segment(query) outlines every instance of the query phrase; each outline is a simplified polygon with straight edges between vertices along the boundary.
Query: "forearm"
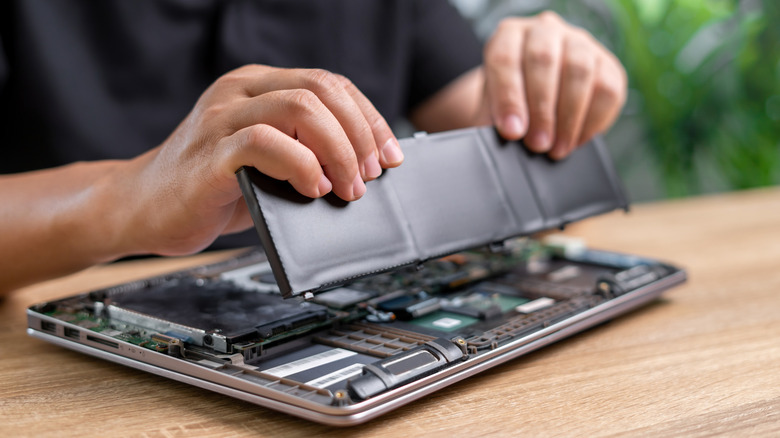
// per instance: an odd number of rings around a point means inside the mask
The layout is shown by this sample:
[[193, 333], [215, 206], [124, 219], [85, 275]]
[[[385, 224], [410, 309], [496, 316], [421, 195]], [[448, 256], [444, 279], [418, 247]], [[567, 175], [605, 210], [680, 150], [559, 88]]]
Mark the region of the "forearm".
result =
[[465, 73], [439, 91], [430, 98], [423, 102], [410, 113], [410, 120], [417, 129], [429, 132], [436, 132], [478, 125], [486, 125], [491, 123], [489, 116], [482, 106], [484, 76], [482, 67], [477, 67]]
[[74, 272], [95, 264], [109, 261], [133, 252], [132, 243], [124, 233], [129, 217], [122, 210], [123, 198], [129, 194], [117, 192], [115, 180], [121, 177], [121, 170], [125, 162], [115, 161], [102, 161], [87, 163], [77, 163], [62, 167], [20, 174], [0, 176], [0, 244], [0, 295], [24, 285]]

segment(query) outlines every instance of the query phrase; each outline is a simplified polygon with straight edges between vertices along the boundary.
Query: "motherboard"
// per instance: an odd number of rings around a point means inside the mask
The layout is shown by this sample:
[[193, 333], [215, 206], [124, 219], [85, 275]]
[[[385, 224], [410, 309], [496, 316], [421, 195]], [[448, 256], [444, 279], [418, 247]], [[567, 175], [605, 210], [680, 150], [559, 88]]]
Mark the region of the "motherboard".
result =
[[154, 359], [163, 356], [224, 374], [228, 385], [238, 379], [315, 403], [340, 406], [355, 404], [468, 361], [476, 361], [511, 343], [530, 342], [555, 326], [680, 272], [675, 268], [653, 260], [589, 249], [579, 240], [552, 235], [540, 240], [525, 238], [511, 240], [498, 247], [460, 253], [335, 287], [307, 299], [282, 297], [264, 253], [254, 250], [225, 262], [109, 288], [35, 306], [31, 310], [39, 316], [39, 331], [108, 351], [130, 348], [134, 354]]

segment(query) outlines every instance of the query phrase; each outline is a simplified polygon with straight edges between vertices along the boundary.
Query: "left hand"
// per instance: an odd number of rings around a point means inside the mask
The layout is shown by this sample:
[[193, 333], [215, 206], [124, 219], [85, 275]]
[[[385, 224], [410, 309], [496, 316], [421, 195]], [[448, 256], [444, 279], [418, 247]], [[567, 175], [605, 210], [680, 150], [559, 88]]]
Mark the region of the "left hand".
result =
[[503, 137], [512, 140], [522, 139], [533, 152], [548, 153], [552, 159], [563, 159], [577, 147], [608, 128], [618, 116], [627, 94], [627, 77], [624, 69], [616, 57], [586, 31], [568, 24], [553, 12], [545, 12], [533, 17], [504, 19], [487, 43], [484, 54], [484, 102], [481, 110], [482, 118], [491, 120]]

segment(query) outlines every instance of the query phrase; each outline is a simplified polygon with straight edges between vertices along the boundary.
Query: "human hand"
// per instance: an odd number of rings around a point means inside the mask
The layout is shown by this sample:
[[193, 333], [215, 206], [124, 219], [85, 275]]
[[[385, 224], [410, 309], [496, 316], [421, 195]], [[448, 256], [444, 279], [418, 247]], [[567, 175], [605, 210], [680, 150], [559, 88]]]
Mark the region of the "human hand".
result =
[[624, 69], [616, 57], [585, 31], [568, 24], [553, 12], [545, 12], [533, 17], [504, 19], [487, 43], [484, 54], [485, 101], [481, 112], [493, 122], [502, 136], [511, 140], [524, 138], [524, 142], [533, 152], [548, 153], [551, 158], [562, 159], [578, 146], [605, 130], [615, 121], [626, 98], [627, 88], [627, 77]]
[[276, 179], [289, 181], [296, 190], [309, 197], [320, 197], [331, 191], [343, 199], [350, 201], [360, 198], [367, 191], [364, 182], [379, 177], [381, 169], [400, 165], [404, 157], [389, 126], [364, 95], [346, 78], [321, 70], [282, 69], [255, 65], [240, 68], [221, 77], [204, 92], [191, 112], [163, 144], [129, 163], [116, 183], [132, 188], [129, 222], [125, 228], [137, 252], [151, 252], [166, 255], [191, 253], [206, 247], [219, 235], [248, 228], [251, 222], [235, 176], [236, 170], [242, 166], [251, 166]]

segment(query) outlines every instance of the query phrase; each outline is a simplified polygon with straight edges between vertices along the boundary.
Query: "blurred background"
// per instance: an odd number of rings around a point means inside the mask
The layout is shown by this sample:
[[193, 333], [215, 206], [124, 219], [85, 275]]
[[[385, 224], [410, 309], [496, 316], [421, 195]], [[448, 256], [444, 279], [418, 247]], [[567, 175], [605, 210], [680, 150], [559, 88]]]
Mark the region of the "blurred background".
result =
[[480, 0], [451, 0], [472, 21], [477, 33], [483, 40], [489, 37], [496, 25], [503, 17], [530, 15], [549, 9], [557, 12], [569, 22], [590, 31], [621, 59], [628, 73], [630, 90], [627, 103], [619, 120], [606, 137], [632, 200], [641, 201], [780, 184], [780, 2], [773, 0]]

